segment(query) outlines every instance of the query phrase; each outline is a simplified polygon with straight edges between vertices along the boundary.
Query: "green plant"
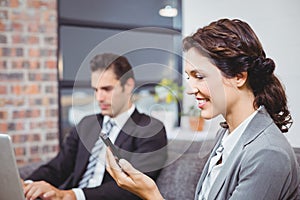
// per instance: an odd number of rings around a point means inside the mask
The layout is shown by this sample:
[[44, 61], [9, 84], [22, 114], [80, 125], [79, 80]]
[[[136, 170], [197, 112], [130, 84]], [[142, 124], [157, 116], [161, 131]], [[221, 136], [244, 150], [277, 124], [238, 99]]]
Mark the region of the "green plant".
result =
[[189, 116], [196, 116], [200, 117], [201, 115], [201, 109], [198, 108], [193, 105], [191, 107], [190, 105], [188, 112]]
[[188, 110], [188, 111], [183, 113], [182, 116], [187, 116], [200, 117], [201, 115], [201, 110], [194, 105], [191, 105]]
[[184, 87], [183, 86], [179, 86], [177, 83], [170, 79], [164, 78], [159, 82], [157, 86], [155, 86], [155, 96], [154, 94], [155, 101], [160, 102], [164, 102], [168, 104], [182, 100], [183, 96]]

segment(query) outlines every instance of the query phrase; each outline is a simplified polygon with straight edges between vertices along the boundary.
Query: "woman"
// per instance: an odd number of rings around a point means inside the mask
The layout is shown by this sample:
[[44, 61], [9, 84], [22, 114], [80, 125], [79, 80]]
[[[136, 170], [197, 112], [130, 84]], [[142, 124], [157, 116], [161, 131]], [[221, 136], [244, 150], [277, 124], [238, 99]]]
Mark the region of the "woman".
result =
[[[195, 200], [206, 199], [241, 199], [245, 200], [262, 199], [296, 199], [299, 182], [299, 169], [294, 153], [290, 145], [282, 133], [287, 132], [293, 120], [288, 109], [285, 92], [280, 82], [274, 74], [275, 65], [272, 59], [267, 58], [260, 42], [255, 34], [248, 24], [240, 20], [221, 19], [200, 29], [190, 37], [185, 38], [184, 43], [187, 59], [185, 67], [185, 71], [188, 76], [188, 82], [191, 88], [188, 93], [194, 95], [197, 101], [202, 117], [209, 119], [213, 118], [220, 114], [225, 118], [226, 122], [220, 130], [218, 140], [204, 168], [195, 193]], [[135, 169], [126, 160], [121, 160], [118, 167], [110, 151], [108, 151], [109, 166], [107, 167], [110, 173], [120, 186], [136, 194], [144, 199], [163, 199], [155, 183], [149, 178]]]

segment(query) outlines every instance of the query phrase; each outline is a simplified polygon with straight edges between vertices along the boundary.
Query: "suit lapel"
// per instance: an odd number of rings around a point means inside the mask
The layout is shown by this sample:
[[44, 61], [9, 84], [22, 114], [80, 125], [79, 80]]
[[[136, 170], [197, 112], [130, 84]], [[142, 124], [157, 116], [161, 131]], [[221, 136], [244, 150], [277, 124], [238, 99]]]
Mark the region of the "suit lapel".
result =
[[218, 139], [217, 137], [216, 143], [206, 163], [201, 174], [201, 176], [198, 182], [196, 189], [195, 200], [198, 200], [198, 197], [202, 187], [203, 182], [208, 172], [209, 164], [212, 157], [216, 154], [216, 150], [219, 146], [221, 142], [223, 136], [227, 129], [221, 129], [219, 133], [217, 133]]
[[103, 120], [103, 116], [99, 114], [91, 116], [88, 120], [87, 126], [81, 127], [79, 131], [78, 129], [78, 134], [80, 138], [81, 144], [78, 150], [79, 155], [76, 157], [80, 159], [80, 161], [77, 160], [78, 165], [75, 170], [75, 174], [80, 174], [78, 175], [80, 176], [76, 175], [75, 178], [74, 182], [76, 183], [78, 182], [85, 171], [87, 165], [89, 161], [90, 153], [95, 144], [99, 137], [99, 133], [100, 133]]
[[213, 185], [209, 194], [209, 199], [216, 199], [216, 197], [223, 186], [227, 177], [228, 173], [228, 171], [234, 169], [234, 166], [236, 162], [237, 157], [240, 155], [245, 147], [246, 146], [258, 137], [272, 122], [272, 120], [268, 114], [264, 107], [262, 107], [250, 122], [247, 127], [246, 129], [228, 157], [221, 170]]
[[133, 113], [128, 119], [122, 128], [115, 142], [115, 144], [119, 147], [121, 147], [124, 142], [125, 144], [127, 140], [132, 137], [136, 135], [133, 134], [136, 132], [135, 130], [138, 125], [139, 117], [139, 113], [136, 108]]

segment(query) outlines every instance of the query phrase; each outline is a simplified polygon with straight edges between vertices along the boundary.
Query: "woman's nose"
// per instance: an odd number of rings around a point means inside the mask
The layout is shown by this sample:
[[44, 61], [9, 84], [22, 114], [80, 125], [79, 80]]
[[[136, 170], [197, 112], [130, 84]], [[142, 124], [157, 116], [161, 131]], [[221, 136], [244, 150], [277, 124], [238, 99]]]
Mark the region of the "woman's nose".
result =
[[197, 93], [198, 91], [199, 93], [199, 89], [198, 89], [195, 87], [188, 87], [186, 91], [187, 94], [189, 95], [193, 95]]

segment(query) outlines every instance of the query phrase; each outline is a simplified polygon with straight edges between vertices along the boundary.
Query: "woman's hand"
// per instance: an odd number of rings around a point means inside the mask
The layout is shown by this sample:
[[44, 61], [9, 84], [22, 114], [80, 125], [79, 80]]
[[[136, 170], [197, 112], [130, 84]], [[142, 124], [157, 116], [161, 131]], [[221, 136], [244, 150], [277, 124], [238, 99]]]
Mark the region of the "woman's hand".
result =
[[117, 163], [114, 157], [109, 148], [108, 148], [106, 156], [107, 164], [106, 169], [115, 180], [118, 185], [122, 188], [127, 190], [135, 194], [141, 198], [145, 200], [152, 200], [154, 199], [159, 200], [163, 200], [163, 198], [159, 191], [157, 186], [153, 180], [152, 179], [141, 172], [137, 170], [127, 161], [121, 158], [118, 164]]

